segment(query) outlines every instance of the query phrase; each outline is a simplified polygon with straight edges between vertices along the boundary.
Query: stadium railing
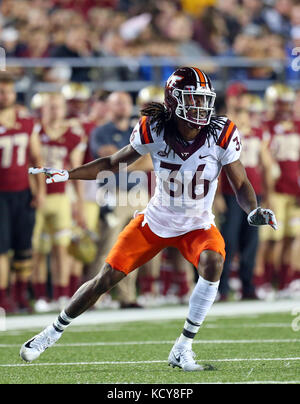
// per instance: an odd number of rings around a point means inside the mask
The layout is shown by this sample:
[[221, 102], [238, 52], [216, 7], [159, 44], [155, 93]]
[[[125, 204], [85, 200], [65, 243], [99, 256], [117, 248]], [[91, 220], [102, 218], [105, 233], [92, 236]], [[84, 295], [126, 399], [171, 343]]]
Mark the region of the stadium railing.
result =
[[[60, 67], [73, 68], [86, 68], [101, 69], [124, 68], [136, 72], [135, 79], [123, 81], [125, 80], [118, 79], [101, 81], [101, 73], [97, 79], [83, 82], [92, 89], [104, 89], [110, 91], [120, 90], [121, 91], [136, 92], [150, 83], [158, 85], [163, 85], [165, 80], [164, 73], [166, 68], [174, 68], [185, 65], [191, 66], [195, 65], [204, 70], [212, 77], [215, 90], [222, 93], [230, 81], [234, 81], [238, 80], [243, 81], [250, 91], [261, 92], [274, 81], [282, 81], [284, 82], [288, 80], [287, 74], [290, 62], [288, 59], [282, 60], [266, 58], [264, 59], [251, 59], [243, 57], [224, 56], [195, 58], [196, 57], [141, 57], [137, 58], [129, 57], [106, 57], [62, 58], [6, 58], [6, 67], [18, 67], [23, 69], [23, 74], [20, 80], [17, 81], [17, 91], [24, 94], [24, 99], [27, 105], [34, 93], [42, 91], [56, 91], [61, 87], [61, 83], [40, 81], [38, 77], [35, 73], [37, 68], [56, 68]], [[269, 69], [271, 78], [250, 79], [246, 69], [264, 67]], [[151, 70], [151, 78], [145, 79], [139, 72], [143, 66]], [[300, 88], [300, 79], [297, 78], [292, 82], [294, 87]]]

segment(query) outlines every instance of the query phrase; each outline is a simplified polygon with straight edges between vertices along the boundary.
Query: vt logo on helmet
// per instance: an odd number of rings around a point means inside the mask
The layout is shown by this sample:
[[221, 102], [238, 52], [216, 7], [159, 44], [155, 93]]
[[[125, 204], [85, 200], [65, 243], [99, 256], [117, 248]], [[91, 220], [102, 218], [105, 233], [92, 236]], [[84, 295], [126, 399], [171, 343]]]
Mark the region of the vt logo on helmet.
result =
[[210, 80], [206, 74], [197, 68], [193, 67], [184, 67], [176, 70], [169, 78], [166, 83], [165, 90], [165, 103], [166, 107], [171, 113], [175, 113], [178, 117], [187, 121], [198, 127], [209, 124], [213, 112], [216, 93], [215, 93]]

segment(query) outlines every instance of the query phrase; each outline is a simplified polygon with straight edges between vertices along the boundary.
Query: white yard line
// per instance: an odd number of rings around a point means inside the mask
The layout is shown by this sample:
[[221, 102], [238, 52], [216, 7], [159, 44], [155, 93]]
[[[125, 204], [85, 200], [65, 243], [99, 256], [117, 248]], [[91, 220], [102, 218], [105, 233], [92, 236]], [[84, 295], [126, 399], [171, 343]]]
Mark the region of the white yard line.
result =
[[[145, 364], [164, 363], [168, 362], [165, 360], [155, 360], [151, 361], [116, 361], [82, 362], [58, 362], [52, 363], [54, 362], [42, 363], [29, 363], [7, 364], [0, 364], [0, 367], [33, 367], [38, 366], [36, 367], [43, 366], [71, 366], [108, 365], [136, 364]], [[296, 361], [300, 360], [300, 357], [287, 357], [285, 358], [237, 358], [215, 359], [205, 359], [199, 360], [202, 362], [240, 362], [263, 361]]]
[[[164, 340], [160, 341], [134, 341], [112, 342], [92, 342], [70, 343], [59, 343], [52, 346], [58, 348], [63, 347], [68, 347], [101, 346], [116, 346], [139, 345], [153, 345], [174, 344], [174, 341], [168, 340]], [[193, 344], [249, 344], [272, 343], [300, 343], [300, 339], [246, 339], [244, 340], [194, 340]], [[21, 344], [0, 344], [0, 348], [12, 348], [19, 347]]]
[[[249, 328], [291, 328], [291, 322], [287, 323], [277, 323], [268, 322], [264, 323], [253, 323], [235, 324], [231, 324], [229, 329]], [[209, 324], [205, 323], [207, 324], [203, 324], [203, 328], [220, 329], [227, 329], [229, 328], [227, 325]], [[291, 320], [292, 322], [292, 318], [291, 316]]]
[[[107, 326], [106, 324], [101, 324], [93, 326], [84, 326], [75, 324], [68, 328], [67, 333], [84, 333], [97, 332], [100, 334], [103, 332], [118, 332], [128, 330], [132, 330], [132, 326], [128, 325], [124, 323], [125, 324], [116, 324], [116, 327]], [[257, 328], [291, 328], [291, 322], [283, 323], [268, 322], [264, 323], [244, 323], [238, 324], [231, 324], [230, 329]], [[6, 336], [13, 336], [22, 335], [26, 332], [38, 333], [36, 331], [41, 331], [43, 327], [40, 326], [35, 328], [29, 327], [25, 329], [17, 330], [4, 331], [3, 333], [0, 333], [0, 337], [4, 335]], [[227, 329], [230, 327], [227, 325], [211, 324], [213, 318], [208, 318], [204, 324], [202, 325], [202, 329]], [[169, 324], [166, 322], [170, 320], [166, 320], [162, 325], [162, 323], [154, 325], [154, 329], [156, 325], [161, 328], [174, 328], [174, 324]], [[243, 320], [244, 322], [245, 318], [244, 316]]]
[[[95, 325], [112, 323], [116, 324], [135, 321], [153, 321], [181, 319], [184, 320], [188, 311], [188, 306], [179, 306], [177, 307], [161, 307], [149, 309], [108, 310], [97, 310], [87, 312], [75, 319], [73, 323], [77, 325]], [[214, 304], [207, 318], [216, 316], [223, 317], [248, 316], [269, 313], [289, 313], [296, 308], [300, 308], [300, 300], [282, 300], [271, 302], [258, 301], [252, 302], [234, 302], [218, 303]], [[38, 328], [42, 328], [52, 323], [57, 315], [52, 313], [52, 314], [24, 316], [8, 316], [6, 319], [6, 330], [14, 330]]]

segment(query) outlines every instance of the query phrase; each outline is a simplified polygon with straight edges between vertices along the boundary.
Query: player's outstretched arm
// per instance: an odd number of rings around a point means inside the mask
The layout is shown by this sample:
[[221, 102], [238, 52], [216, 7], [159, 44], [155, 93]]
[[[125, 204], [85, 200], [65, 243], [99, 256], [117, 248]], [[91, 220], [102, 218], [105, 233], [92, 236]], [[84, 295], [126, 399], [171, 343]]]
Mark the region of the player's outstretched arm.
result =
[[74, 168], [69, 171], [65, 170], [60, 170], [53, 168], [29, 168], [29, 174], [35, 174], [44, 173], [47, 177], [46, 181], [48, 184], [56, 182], [64, 182], [68, 180], [95, 180], [99, 172], [104, 171], [110, 171], [116, 173], [119, 169], [119, 163], [125, 163], [129, 165], [136, 161], [141, 155], [130, 145], [128, 145], [123, 148], [115, 153], [113, 155], [97, 159], [87, 164]]
[[248, 215], [248, 222], [250, 225], [257, 226], [264, 225], [268, 224], [276, 230], [277, 228], [277, 224], [275, 216], [273, 212], [269, 209], [264, 209], [257, 206], [257, 200], [255, 192], [247, 176], [245, 169], [240, 160], [234, 162], [223, 166], [223, 168], [234, 191], [238, 202], [240, 206]]

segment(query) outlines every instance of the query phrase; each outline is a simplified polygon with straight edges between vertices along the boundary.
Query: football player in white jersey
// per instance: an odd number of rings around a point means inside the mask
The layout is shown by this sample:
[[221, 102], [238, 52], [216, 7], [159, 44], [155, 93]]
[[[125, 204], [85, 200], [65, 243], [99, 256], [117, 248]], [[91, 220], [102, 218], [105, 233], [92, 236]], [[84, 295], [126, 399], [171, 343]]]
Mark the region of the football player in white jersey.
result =
[[224, 169], [234, 190], [238, 203], [248, 215], [249, 226], [271, 225], [275, 230], [277, 226], [275, 216], [271, 210], [258, 207], [255, 193], [246, 175], [245, 170], [239, 159], [241, 148], [240, 136], [235, 124], [225, 117], [218, 117], [213, 114], [216, 94], [207, 75], [197, 68], [185, 67], [176, 70], [166, 82], [164, 104], [153, 102], [140, 111], [142, 116], [132, 133], [129, 144], [111, 156], [105, 157], [69, 171], [46, 168], [30, 169], [32, 174], [43, 172], [47, 177], [47, 183], [71, 180], [95, 180], [99, 172], [107, 171], [118, 172], [120, 163], [131, 164], [142, 155], [150, 153], [154, 165], [157, 181], [154, 195], [143, 212], [138, 212], [121, 233], [97, 276], [80, 287], [67, 306], [60, 314], [55, 321], [39, 334], [23, 344], [20, 354], [24, 360], [31, 361], [39, 357], [42, 352], [56, 342], [73, 319], [94, 305], [101, 295], [109, 290], [129, 273], [151, 259], [162, 249], [170, 246], [178, 248], [185, 258], [198, 269], [199, 277], [190, 299], [188, 314], [181, 334], [172, 348], [168, 360], [169, 365], [179, 367], [186, 371], [199, 371], [205, 368], [195, 361], [192, 349], [192, 342], [214, 301], [216, 296], [225, 257], [225, 246], [223, 238], [214, 223], [214, 217], [211, 210], [220, 171]]

